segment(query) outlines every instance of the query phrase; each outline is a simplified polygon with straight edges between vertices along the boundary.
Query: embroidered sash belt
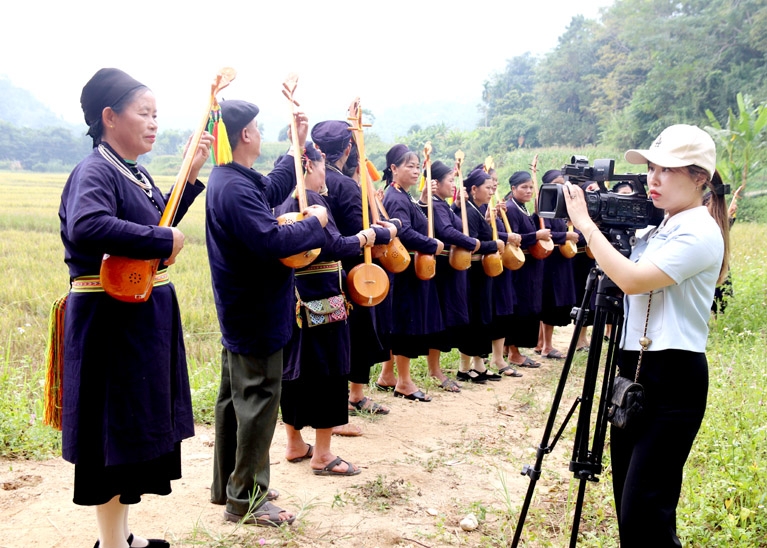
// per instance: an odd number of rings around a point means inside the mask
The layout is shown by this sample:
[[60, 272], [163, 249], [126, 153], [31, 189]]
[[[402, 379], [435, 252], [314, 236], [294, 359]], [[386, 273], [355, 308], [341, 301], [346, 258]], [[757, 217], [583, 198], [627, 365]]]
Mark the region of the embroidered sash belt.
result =
[[[104, 292], [99, 275], [88, 275], [75, 278], [71, 283], [71, 292], [84, 293]], [[167, 269], [165, 269], [155, 274], [153, 285], [155, 287], [170, 284], [169, 275]]]

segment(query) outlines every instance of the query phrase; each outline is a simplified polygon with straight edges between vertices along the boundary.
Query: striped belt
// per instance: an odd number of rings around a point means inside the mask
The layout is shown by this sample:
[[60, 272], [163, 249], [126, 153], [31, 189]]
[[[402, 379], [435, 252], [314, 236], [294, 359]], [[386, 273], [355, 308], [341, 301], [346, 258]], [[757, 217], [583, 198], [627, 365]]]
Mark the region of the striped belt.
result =
[[481, 254], [472, 254], [471, 257], [471, 261], [481, 261], [483, 257], [483, 255]]
[[[75, 278], [71, 283], [71, 292], [84, 293], [104, 292], [99, 275], [88, 275]], [[153, 285], [155, 287], [170, 283], [169, 275], [167, 269], [165, 269], [155, 274]]]
[[443, 250], [440, 254], [440, 256], [448, 256], [448, 258], [450, 254], [449, 250]]
[[308, 266], [296, 271], [294, 275], [298, 276], [332, 272], [338, 272], [342, 269], [340, 261], [329, 261], [325, 262], [313, 263]]

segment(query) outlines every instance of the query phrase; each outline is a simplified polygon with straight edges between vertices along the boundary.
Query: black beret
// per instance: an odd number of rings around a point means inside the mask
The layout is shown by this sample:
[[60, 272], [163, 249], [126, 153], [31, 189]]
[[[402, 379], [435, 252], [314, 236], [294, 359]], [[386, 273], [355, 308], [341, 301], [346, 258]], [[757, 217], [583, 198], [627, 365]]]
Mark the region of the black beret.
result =
[[254, 104], [241, 100], [227, 100], [221, 102], [220, 105], [222, 118], [225, 125], [230, 144], [234, 148], [239, 141], [239, 135], [242, 129], [246, 126], [256, 117], [259, 112], [259, 108]]
[[102, 68], [93, 75], [83, 88], [80, 100], [86, 124], [90, 127], [100, 120], [104, 109], [115, 105], [129, 93], [134, 90], [145, 86], [121, 70], [114, 68]]
[[463, 181], [464, 186], [468, 191], [474, 186], [478, 187], [488, 180], [492, 177], [482, 168], [474, 168], [471, 172]]
[[435, 161], [431, 166], [431, 173], [432, 179], [436, 180], [440, 180], [448, 174], [454, 170], [449, 167], [441, 161]]
[[526, 171], [518, 171], [514, 173], [509, 179], [509, 183], [512, 188], [516, 186], [524, 183], [528, 181], [532, 181], [532, 177], [530, 173]]
[[562, 172], [556, 169], [552, 169], [545, 172], [542, 177], [542, 183], [546, 184], [550, 183], [557, 178], [562, 176]]
[[345, 121], [335, 120], [328, 120], [316, 124], [312, 129], [311, 134], [311, 138], [325, 155], [329, 161], [334, 162], [340, 158], [350, 142], [352, 135], [349, 124]]

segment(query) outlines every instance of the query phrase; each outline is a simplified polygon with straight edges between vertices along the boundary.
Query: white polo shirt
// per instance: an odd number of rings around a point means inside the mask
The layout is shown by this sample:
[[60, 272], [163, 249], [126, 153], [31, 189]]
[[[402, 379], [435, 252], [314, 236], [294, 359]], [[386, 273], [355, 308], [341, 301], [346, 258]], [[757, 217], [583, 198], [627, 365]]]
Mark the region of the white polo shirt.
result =
[[[705, 206], [699, 206], [679, 213], [665, 220], [656, 231], [651, 231], [638, 240], [629, 257], [635, 262], [649, 261], [674, 280], [675, 284], [653, 291], [647, 334], [652, 341], [648, 351], [678, 349], [696, 352], [705, 352], [708, 330], [708, 321], [715, 288], [723, 259], [724, 245], [720, 229]], [[639, 339], [643, 336], [649, 293], [624, 296], [625, 324], [621, 348], [629, 350], [640, 350]]]

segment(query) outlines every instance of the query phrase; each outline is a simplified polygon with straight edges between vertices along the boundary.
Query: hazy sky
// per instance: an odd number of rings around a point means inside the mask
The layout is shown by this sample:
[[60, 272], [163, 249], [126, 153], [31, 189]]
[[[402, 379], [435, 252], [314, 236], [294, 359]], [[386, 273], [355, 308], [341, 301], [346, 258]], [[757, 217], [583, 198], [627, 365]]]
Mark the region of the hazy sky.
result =
[[506, 60], [528, 51], [537, 55], [552, 50], [574, 15], [598, 18], [599, 8], [612, 4], [614, 0], [469, 0], [464, 2], [332, 0], [325, 2], [257, 0], [203, 1], [156, 0], [152, 1], [14, 0], [3, 7], [3, 28], [0, 34], [0, 77], [7, 76], [14, 85], [26, 89], [68, 122], [82, 122], [79, 98], [84, 83], [101, 67], [118, 67], [151, 88], [157, 97], [160, 128], [194, 128], [203, 114], [211, 84], [219, 68], [231, 65], [239, 75], [218, 98], [245, 99], [260, 105], [262, 118], [288, 121], [289, 105], [281, 94], [281, 83], [291, 71], [300, 75], [295, 95], [313, 123], [319, 116], [344, 118], [349, 103], [359, 95], [362, 107], [375, 113], [398, 105], [443, 100], [479, 103], [483, 82], [505, 67]]

